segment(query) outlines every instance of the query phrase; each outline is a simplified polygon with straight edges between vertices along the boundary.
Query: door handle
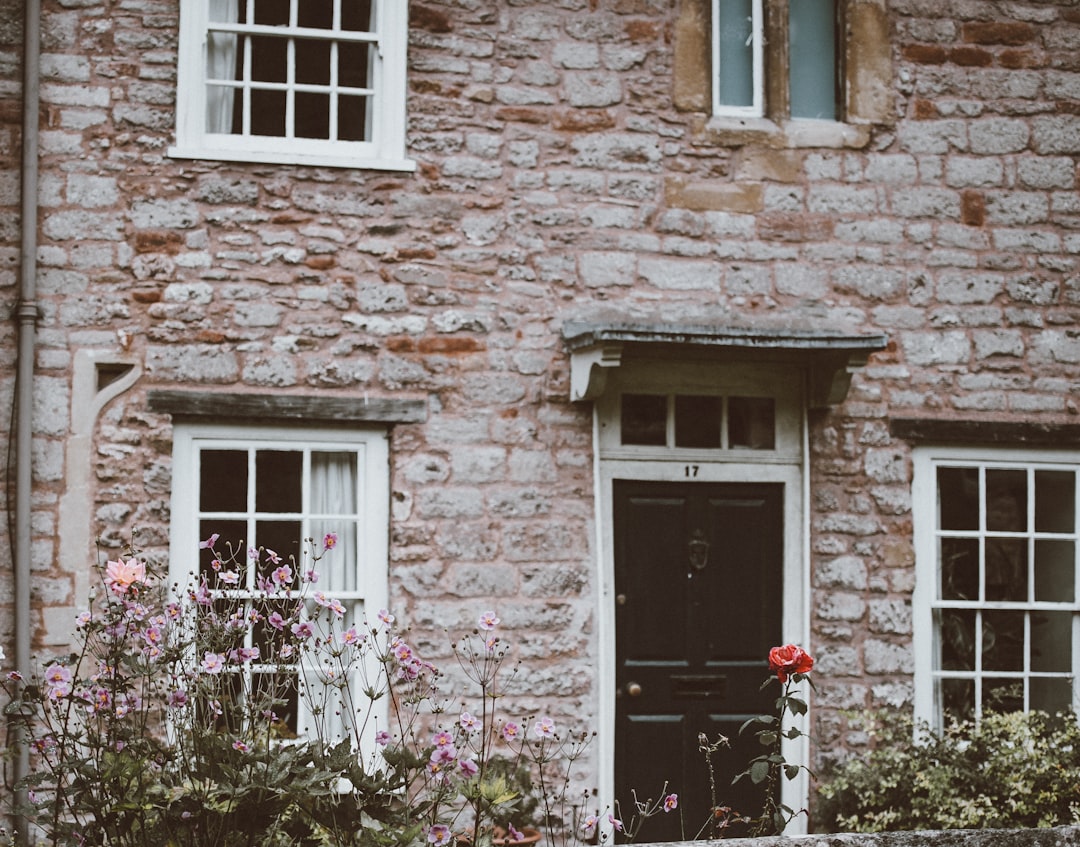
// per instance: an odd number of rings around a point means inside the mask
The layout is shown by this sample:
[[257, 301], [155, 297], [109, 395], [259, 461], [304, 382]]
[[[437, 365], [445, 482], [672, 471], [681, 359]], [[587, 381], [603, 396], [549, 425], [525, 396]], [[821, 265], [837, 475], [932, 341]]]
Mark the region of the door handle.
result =
[[630, 682], [625, 687], [627, 695], [631, 697], [639, 697], [642, 692], [642, 686], [636, 682]]

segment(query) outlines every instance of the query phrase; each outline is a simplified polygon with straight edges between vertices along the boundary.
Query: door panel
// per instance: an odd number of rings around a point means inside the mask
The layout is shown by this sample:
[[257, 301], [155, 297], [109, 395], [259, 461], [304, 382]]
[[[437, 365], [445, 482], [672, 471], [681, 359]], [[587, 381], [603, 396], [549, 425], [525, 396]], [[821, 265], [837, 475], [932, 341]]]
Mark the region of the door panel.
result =
[[776, 690], [759, 691], [767, 670], [767, 653], [781, 637], [783, 546], [783, 484], [675, 483], [614, 480], [614, 507], [616, 623], [616, 791], [624, 818], [631, 817], [632, 788], [641, 800], [658, 797], [665, 781], [679, 794], [684, 830], [675, 814], [657, 816], [646, 823], [637, 841], [676, 840], [693, 837], [707, 819], [711, 804], [705, 755], [698, 750], [700, 732], [715, 740], [720, 733], [730, 738], [733, 749], [714, 754], [718, 803], [748, 814], [758, 814], [762, 800], [745, 779], [732, 788], [731, 779], [759, 749], [751, 736], [740, 742], [737, 729], [748, 717], [771, 711]]

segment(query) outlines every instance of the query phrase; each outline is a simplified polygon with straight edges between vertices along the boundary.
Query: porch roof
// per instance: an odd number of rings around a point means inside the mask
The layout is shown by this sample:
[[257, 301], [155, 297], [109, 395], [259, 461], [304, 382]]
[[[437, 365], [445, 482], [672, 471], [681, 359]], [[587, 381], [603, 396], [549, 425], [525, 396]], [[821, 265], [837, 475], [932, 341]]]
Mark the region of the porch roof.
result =
[[801, 325], [797, 322], [779, 323], [746, 323], [728, 320], [720, 322], [650, 322], [612, 318], [569, 319], [562, 326], [562, 337], [571, 357], [571, 400], [593, 400], [604, 392], [608, 374], [629, 359], [642, 360], [681, 357], [703, 358], [720, 361], [775, 361], [803, 367], [808, 371], [809, 404], [812, 409], [840, 404], [847, 394], [853, 372], [866, 364], [871, 353], [885, 349], [889, 340], [884, 333], [865, 333], [843, 328]]

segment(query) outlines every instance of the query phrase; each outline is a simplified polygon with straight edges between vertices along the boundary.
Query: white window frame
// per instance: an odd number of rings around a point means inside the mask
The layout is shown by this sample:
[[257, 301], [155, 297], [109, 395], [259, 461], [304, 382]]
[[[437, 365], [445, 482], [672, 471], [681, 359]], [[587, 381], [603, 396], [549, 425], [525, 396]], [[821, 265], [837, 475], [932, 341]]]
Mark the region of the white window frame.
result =
[[[950, 673], [937, 670], [937, 638], [934, 613], [937, 608], [956, 607], [959, 603], [940, 601], [938, 597], [938, 516], [937, 467], [971, 466], [988, 469], [1027, 470], [1067, 470], [1080, 474], [1080, 454], [1065, 451], [940, 447], [917, 447], [913, 452], [913, 525], [915, 546], [916, 582], [913, 599], [914, 713], [917, 724], [924, 723], [936, 729], [942, 728], [944, 717], [934, 692], [937, 676], [947, 677]], [[1078, 495], [1074, 532], [1066, 535], [1055, 533], [1050, 537], [1072, 539], [1075, 545], [1074, 602], [1050, 603], [1045, 602], [1012, 603], [981, 601], [970, 605], [972, 609], [987, 610], [998, 609], [1064, 611], [1073, 612], [1071, 669], [1074, 709], [1080, 702], [1080, 499]], [[1034, 539], [1044, 534], [1034, 532], [1029, 519], [1029, 531], [1019, 534]], [[974, 705], [976, 720], [981, 712], [981, 698], [976, 694]], [[1011, 675], [1006, 673], [983, 671], [981, 675], [994, 678]], [[1018, 678], [1026, 679], [1032, 674], [1025, 661], [1025, 669]], [[972, 533], [981, 536], [984, 530]]]
[[752, 53], [753, 101], [750, 106], [734, 106], [720, 102], [720, 87], [717, 83], [722, 69], [722, 57], [720, 47], [719, 5], [724, 0], [712, 0], [711, 20], [712, 24], [712, 70], [711, 83], [713, 116], [722, 117], [763, 117], [765, 104], [764, 97], [765, 76], [764, 69], [764, 45], [765, 41], [763, 0], [752, 0]]
[[[207, 89], [205, 72], [207, 61], [210, 0], [181, 0], [178, 57], [176, 132], [176, 144], [167, 151], [171, 157], [213, 160], [279, 163], [404, 171], [415, 171], [415, 162], [407, 158], [405, 150], [406, 118], [406, 70], [408, 27], [408, 3], [403, 0], [373, 0], [377, 32], [369, 37], [374, 45], [373, 58], [371, 111], [372, 141], [349, 141], [240, 135], [207, 132]], [[237, 31], [252, 31], [255, 25], [237, 25]], [[275, 28], [275, 32], [287, 34], [287, 28]]]
[[[356, 590], [330, 592], [348, 609], [347, 617], [359, 625], [365, 615], [370, 618], [388, 605], [389, 467], [388, 433], [382, 428], [351, 428], [302, 429], [282, 426], [223, 425], [179, 422], [174, 422], [169, 574], [170, 584], [186, 586], [199, 568], [200, 515], [198, 510], [201, 450], [266, 450], [339, 451], [357, 452], [357, 497]], [[386, 725], [385, 698], [374, 705], [374, 722], [367, 723], [363, 749], [373, 749], [374, 732]], [[309, 737], [314, 716], [301, 707], [297, 713], [298, 737]], [[316, 518], [304, 497], [301, 538], [312, 537], [311, 524]], [[297, 671], [310, 679], [317, 675], [315, 668], [303, 667]], [[221, 538], [222, 543], [238, 540]], [[358, 683], [352, 690], [361, 691]]]

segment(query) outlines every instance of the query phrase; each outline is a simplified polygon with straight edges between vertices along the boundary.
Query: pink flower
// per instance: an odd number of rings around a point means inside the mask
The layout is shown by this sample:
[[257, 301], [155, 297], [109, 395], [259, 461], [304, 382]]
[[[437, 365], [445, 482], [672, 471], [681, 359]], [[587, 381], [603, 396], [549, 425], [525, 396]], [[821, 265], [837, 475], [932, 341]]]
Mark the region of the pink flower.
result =
[[278, 655], [280, 659], [288, 659], [292, 657], [295, 651], [293, 645], [289, 644], [285, 644], [279, 649]]
[[435, 847], [443, 847], [451, 841], [451, 832], [449, 827], [443, 824], [434, 824], [429, 829], [427, 835], [427, 841]]
[[582, 826], [581, 826], [583, 838], [588, 839], [592, 838], [595, 835], [599, 821], [596, 815], [588, 815], [582, 822]]
[[390, 734], [384, 730], [379, 730], [375, 736], [375, 742], [380, 746], [386, 746], [391, 740]]
[[496, 615], [494, 611], [489, 610], [482, 613], [479, 618], [478, 623], [478, 627], [483, 630], [488, 631], [492, 630], [500, 623], [500, 619]]
[[282, 587], [291, 585], [293, 581], [293, 573], [291, 568], [288, 564], [277, 567], [271, 572], [271, 578], [275, 584]]
[[614, 830], [619, 832], [623, 831], [623, 824], [621, 820], [615, 818], [613, 814], [609, 813], [607, 816], [608, 823], [612, 826]]
[[454, 738], [448, 731], [443, 730], [436, 733], [433, 737], [433, 743], [437, 748], [448, 747], [453, 748], [454, 744]]
[[220, 573], [218, 577], [221, 582], [227, 585], [235, 585], [239, 584], [239, 574], [234, 571], [226, 571], [221, 573]]
[[276, 565], [280, 563], [281, 559], [279, 555], [274, 551], [270, 549], [266, 549], [266, 554], [268, 559], [272, 564]]
[[199, 549], [208, 549], [212, 550], [220, 536], [218, 533], [213, 533], [205, 540], [199, 542]]
[[476, 729], [479, 723], [476, 718], [466, 711], [463, 711], [460, 716], [459, 721], [460, 726], [468, 733], [470, 733]]
[[48, 695], [50, 699], [58, 699], [66, 696], [71, 693], [72, 688], [71, 683], [71, 674], [67, 667], [54, 663], [45, 668], [44, 679], [50, 688]]
[[225, 666], [225, 657], [219, 654], [207, 650], [201, 663], [201, 667], [205, 672], [213, 674], [221, 673]]
[[519, 725], [511, 721], [509, 721], [503, 725], [501, 732], [503, 737], [507, 742], [511, 742], [517, 739], [520, 735], [521, 730]]
[[325, 535], [323, 541], [323, 546], [325, 550], [331, 550], [337, 545], [338, 537], [336, 533], [331, 532]]
[[279, 612], [275, 611], [268, 616], [267, 621], [271, 626], [279, 631], [283, 631], [286, 621]]
[[512, 823], [508, 822], [507, 826], [508, 834], [508, 841], [513, 842], [519, 842], [525, 839], [524, 834], [515, 828]]
[[316, 592], [314, 598], [317, 604], [331, 611], [337, 619], [341, 619], [345, 613], [345, 608], [338, 600], [328, 597], [323, 592]]
[[539, 738], [550, 738], [555, 736], [555, 726], [550, 717], [544, 716], [534, 723], [533, 730], [534, 734]]
[[395, 622], [395, 618], [387, 609], [380, 609], [377, 616], [382, 623], [388, 628]]
[[314, 630], [310, 622], [306, 621], [295, 623], [290, 628], [292, 633], [296, 638], [304, 640], [311, 638], [314, 634]]
[[319, 579], [319, 574], [313, 567], [305, 572], [305, 580], [309, 583], [313, 584], [317, 583]]
[[115, 561], [108, 561], [106, 565], [106, 577], [110, 588], [116, 595], [122, 595], [133, 589], [137, 592], [137, 584], [145, 583], [146, 577], [145, 563], [138, 560], [133, 557], [125, 562], [122, 558]]
[[676, 793], [671, 793], [665, 797], [663, 805], [663, 811], [666, 813], [678, 808], [678, 797]]
[[365, 639], [365, 636], [357, 631], [354, 625], [340, 634], [340, 640], [343, 645], [349, 645], [362, 644]]
[[186, 691], [182, 689], [177, 689], [170, 692], [168, 699], [168, 705], [173, 708], [180, 708], [188, 704], [188, 696]]
[[232, 745], [233, 749], [242, 752], [248, 752], [249, 748], [246, 743], [240, 740], [235, 740]]
[[460, 772], [467, 778], [470, 778], [476, 775], [479, 771], [479, 767], [473, 759], [461, 759], [458, 763]]
[[457, 758], [457, 751], [452, 745], [448, 747], [436, 747], [431, 754], [427, 766], [427, 770], [430, 775], [439, 779], [445, 779], [447, 775], [446, 769], [453, 766]]

